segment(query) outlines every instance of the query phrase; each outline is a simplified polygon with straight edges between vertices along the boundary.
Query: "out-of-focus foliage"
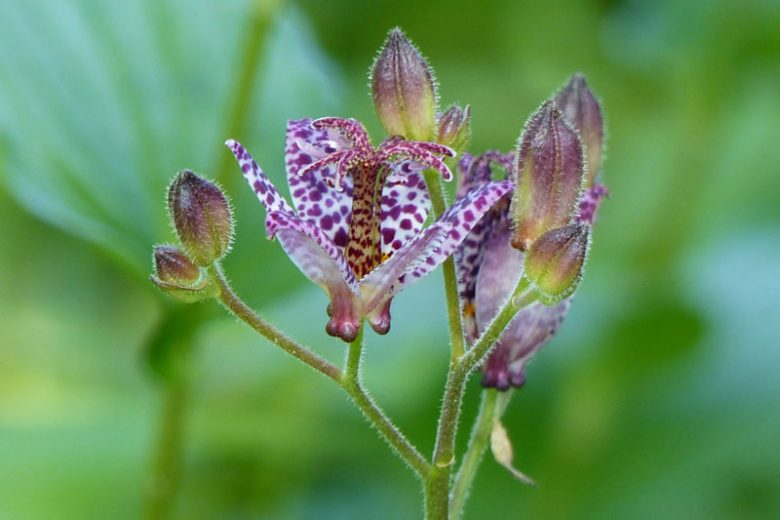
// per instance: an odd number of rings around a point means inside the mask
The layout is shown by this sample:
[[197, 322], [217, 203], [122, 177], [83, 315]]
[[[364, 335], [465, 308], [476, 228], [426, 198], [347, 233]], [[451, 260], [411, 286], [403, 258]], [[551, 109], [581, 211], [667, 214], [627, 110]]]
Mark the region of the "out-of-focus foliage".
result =
[[[173, 238], [165, 215], [164, 192], [175, 171], [188, 167], [211, 177], [220, 175], [228, 136], [246, 142], [278, 185], [283, 185], [283, 130], [285, 118], [330, 115], [359, 116], [377, 138], [381, 133], [366, 86], [366, 72], [388, 28], [399, 24], [426, 54], [437, 73], [443, 101], [472, 104], [474, 151], [513, 147], [526, 117], [574, 71], [582, 70], [604, 103], [608, 132], [605, 173], [612, 197], [603, 204], [584, 281], [561, 333], [528, 369], [528, 386], [516, 394], [504, 420], [515, 446], [515, 464], [540, 483], [537, 489], [522, 487], [490, 459], [484, 463], [467, 510], [468, 517], [773, 518], [780, 512], [780, 406], [778, 298], [780, 294], [780, 188], [776, 145], [780, 138], [780, 5], [771, 1], [574, 1], [528, 2], [306, 1], [289, 6], [241, 1], [116, 2], [40, 0], [0, 0], [0, 401], [0, 518], [137, 518], [158, 408], [158, 393], [140, 366], [139, 354], [161, 314], [164, 299], [143, 277], [150, 269], [151, 244]], [[178, 518], [416, 518], [421, 504], [416, 483], [330, 382], [291, 361], [230, 318], [209, 321], [199, 334], [195, 384], [192, 395]], [[397, 298], [391, 335], [369, 336], [365, 376], [378, 399], [421, 448], [430, 451], [447, 356], [445, 309], [436, 276]], [[325, 296], [308, 285], [275, 244], [263, 240], [260, 206], [232, 168], [223, 181], [237, 208], [237, 238], [226, 265], [239, 291], [284, 328], [332, 359], [340, 359], [344, 346], [323, 334]], [[268, 19], [245, 126], [239, 135], [228, 135], [255, 8]], [[476, 412], [476, 383], [464, 408], [464, 426]]]

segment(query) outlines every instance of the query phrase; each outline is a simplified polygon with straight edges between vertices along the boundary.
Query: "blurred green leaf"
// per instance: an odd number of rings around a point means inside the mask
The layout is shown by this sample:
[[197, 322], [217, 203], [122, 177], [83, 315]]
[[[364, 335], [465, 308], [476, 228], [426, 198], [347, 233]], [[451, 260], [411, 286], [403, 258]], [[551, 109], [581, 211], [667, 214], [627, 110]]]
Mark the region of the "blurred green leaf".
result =
[[211, 177], [225, 152], [222, 144], [227, 137], [238, 137], [253, 142], [258, 134], [279, 146], [274, 151], [279, 158], [283, 148], [283, 120], [296, 110], [311, 109], [315, 115], [337, 102], [335, 73], [317, 49], [303, 19], [293, 10], [282, 13], [268, 35], [267, 55], [251, 90], [266, 99], [246, 108], [255, 119], [246, 135], [228, 136], [228, 113], [233, 106], [248, 31], [269, 26], [252, 24], [252, 17], [278, 15], [260, 2], [159, 2], [152, 0], [133, 2], [88, 2], [68, 1], [0, 2], [0, 34], [14, 45], [0, 45], [0, 137], [5, 157], [2, 179], [13, 196], [31, 212], [73, 234], [104, 247], [140, 275], [148, 272], [150, 244], [171, 238], [163, 200], [166, 185], [176, 171], [188, 166]]

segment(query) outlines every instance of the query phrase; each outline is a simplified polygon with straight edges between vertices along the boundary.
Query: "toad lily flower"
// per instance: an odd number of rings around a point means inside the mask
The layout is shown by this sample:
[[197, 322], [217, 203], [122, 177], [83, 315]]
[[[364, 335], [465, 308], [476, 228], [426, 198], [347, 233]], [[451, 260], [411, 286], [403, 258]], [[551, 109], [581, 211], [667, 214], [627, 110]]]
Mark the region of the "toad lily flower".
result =
[[[517, 155], [488, 152], [475, 158], [466, 153], [458, 164], [458, 193], [465, 193], [491, 181], [493, 167], [500, 167], [515, 179], [518, 186], [514, 193], [515, 208], [510, 212], [510, 196], [505, 196], [473, 229], [456, 253], [465, 334], [471, 343], [483, 332], [524, 275], [530, 278], [530, 271], [538, 271], [560, 246], [569, 248], [560, 257], [567, 258], [536, 279], [536, 283], [572, 279], [573, 258], [578, 278], [589, 242], [589, 230], [594, 221], [599, 204], [608, 191], [604, 186], [595, 182], [595, 175], [586, 176], [584, 147], [579, 135], [604, 135], [601, 128], [582, 128], [580, 124], [601, 125], [600, 109], [595, 101], [581, 76], [577, 74], [557, 98], [572, 99], [571, 88], [582, 89], [576, 95], [586, 98], [586, 102], [572, 103], [566, 107], [567, 120], [554, 101], [548, 101], [530, 118], [519, 144]], [[483, 386], [504, 390], [525, 385], [525, 365], [541, 347], [552, 338], [571, 306], [572, 290], [551, 301], [537, 301], [520, 310], [498, 341], [484, 367]], [[529, 240], [514, 240], [518, 248], [513, 247], [513, 237], [532, 229]], [[584, 103], [589, 115], [599, 114], [598, 118], [578, 117]], [[591, 145], [601, 151], [601, 140], [591, 139]], [[551, 192], [549, 187], [557, 184], [560, 189]], [[535, 252], [537, 256], [529, 263], [528, 257]], [[530, 193], [517, 193], [526, 188]], [[530, 208], [518, 204], [530, 204]]]
[[394, 295], [435, 268], [451, 254], [491, 206], [511, 189], [511, 183], [504, 181], [484, 183], [455, 202], [438, 220], [423, 229], [431, 203], [421, 172], [427, 168], [438, 170], [446, 180], [452, 175], [440, 157], [454, 155], [449, 148], [433, 143], [406, 140], [391, 136], [376, 148], [360, 123], [351, 119], [325, 118], [314, 121], [307, 119], [290, 121], [287, 128], [286, 151], [287, 176], [295, 210], [286, 202], [243, 146], [232, 139], [226, 143], [236, 158], [245, 177], [266, 209], [266, 230], [269, 238], [277, 238], [288, 256], [306, 276], [325, 290], [330, 299], [327, 332], [348, 342], [354, 340], [364, 317], [380, 335], [386, 333], [390, 326], [389, 306]]

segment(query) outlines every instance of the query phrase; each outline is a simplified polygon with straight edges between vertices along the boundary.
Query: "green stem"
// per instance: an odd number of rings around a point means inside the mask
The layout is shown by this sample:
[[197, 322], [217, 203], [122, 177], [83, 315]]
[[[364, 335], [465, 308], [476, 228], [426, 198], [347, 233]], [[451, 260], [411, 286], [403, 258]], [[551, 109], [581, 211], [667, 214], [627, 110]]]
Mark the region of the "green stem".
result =
[[342, 378], [342, 385], [351, 382], [359, 384], [360, 380], [360, 370], [362, 354], [364, 329], [363, 328], [362, 322], [357, 336], [354, 341], [351, 342], [348, 349], [344, 372]]
[[[457, 278], [454, 260], [451, 255], [443, 264], [443, 271], [448, 318], [451, 352], [451, 360], [454, 361], [462, 356], [465, 349], [458, 293]], [[446, 203], [441, 178], [438, 173], [427, 169], [424, 174], [431, 200], [434, 217], [439, 217], [446, 209]]]
[[230, 286], [219, 264], [214, 264], [211, 269], [212, 275], [217, 284], [219, 291], [217, 298], [232, 314], [249, 325], [257, 332], [299, 360], [337, 382], [341, 382], [341, 373], [340, 369], [328, 361], [306, 348], [300, 345], [271, 324], [266, 321], [245, 304], [235, 293]]
[[366, 390], [362, 386], [360, 371], [363, 343], [363, 329], [362, 324], [357, 337], [350, 345], [347, 356], [346, 365], [340, 384], [366, 418], [404, 462], [413, 470], [418, 478], [423, 480], [430, 470], [430, 466], [425, 459], [373, 400]]
[[523, 277], [519, 282], [509, 299], [493, 319], [474, 345], [461, 359], [460, 363], [469, 372], [478, 366], [499, 338], [519, 310], [536, 301], [536, 295], [534, 291], [529, 289], [529, 282]]
[[474, 425], [464, 459], [455, 477], [450, 500], [450, 515], [453, 520], [460, 518], [467, 499], [475, 476], [483, 455], [489, 443], [494, 420], [500, 417], [497, 410], [498, 392], [494, 389], [485, 389], [482, 393], [482, 398], [479, 412]]
[[301, 361], [337, 382], [345, 391], [380, 435], [395, 451], [421, 480], [429, 471], [429, 464], [419, 452], [392, 422], [363, 387], [360, 378], [360, 362], [362, 354], [363, 331], [362, 326], [357, 338], [350, 345], [345, 369], [343, 373], [339, 368], [299, 344], [265, 321], [243, 302], [231, 288], [220, 266], [216, 263], [212, 269], [212, 275], [217, 284], [219, 291], [218, 299], [235, 316], [249, 325], [256, 331]]
[[471, 349], [459, 359], [450, 365], [438, 426], [433, 458], [433, 465], [426, 487], [426, 511], [430, 518], [447, 519], [449, 514], [449, 490], [451, 467], [455, 460], [455, 443], [462, 399], [469, 374], [482, 360], [499, 338], [519, 310], [534, 301], [534, 295], [528, 289], [528, 283], [522, 278], [512, 295]]

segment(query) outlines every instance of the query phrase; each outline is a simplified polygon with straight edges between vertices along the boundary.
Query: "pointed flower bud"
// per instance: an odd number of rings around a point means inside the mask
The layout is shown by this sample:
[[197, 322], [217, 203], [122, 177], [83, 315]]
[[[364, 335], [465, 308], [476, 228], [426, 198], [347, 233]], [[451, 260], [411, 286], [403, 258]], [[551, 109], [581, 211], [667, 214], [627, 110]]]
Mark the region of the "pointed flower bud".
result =
[[584, 168], [583, 146], [577, 133], [564, 118], [554, 101], [548, 99], [528, 121], [519, 142], [513, 174], [515, 178], [516, 186], [512, 202], [514, 226], [512, 245], [522, 251], [527, 251], [533, 241], [546, 232], [568, 224], [576, 211], [583, 180]]
[[440, 116], [438, 126], [437, 142], [453, 149], [458, 153], [462, 153], [468, 148], [471, 138], [471, 110], [469, 104], [463, 109], [456, 105], [453, 105]]
[[154, 262], [154, 273], [150, 278], [153, 283], [162, 290], [177, 299], [187, 302], [193, 302], [216, 296], [216, 288], [205, 274], [182, 252], [176, 246], [168, 245], [159, 245], [154, 248], [153, 258]]
[[435, 137], [435, 116], [437, 99], [435, 82], [432, 71], [421, 54], [400, 29], [396, 28], [390, 31], [383, 47], [372, 68], [371, 75], [372, 97], [381, 122], [389, 135], [399, 135], [409, 140], [430, 141]]
[[178, 174], [170, 186], [168, 193], [168, 204], [177, 234], [188, 256], [196, 265], [207, 266], [223, 257], [228, 250], [232, 239], [232, 217], [229, 202], [218, 186], [188, 170], [184, 170]]
[[537, 239], [526, 254], [524, 268], [525, 276], [533, 283], [540, 294], [540, 300], [547, 305], [552, 305], [571, 295], [575, 290], [580, 281], [589, 246], [590, 236], [590, 227], [584, 224], [572, 224], [561, 228], [549, 231]]
[[603, 150], [604, 131], [602, 114], [600, 105], [594, 94], [588, 86], [584, 75], [578, 73], [573, 75], [569, 81], [558, 93], [555, 101], [566, 118], [578, 131], [585, 146], [587, 158], [587, 169], [585, 187], [588, 188], [592, 186], [599, 171]]

